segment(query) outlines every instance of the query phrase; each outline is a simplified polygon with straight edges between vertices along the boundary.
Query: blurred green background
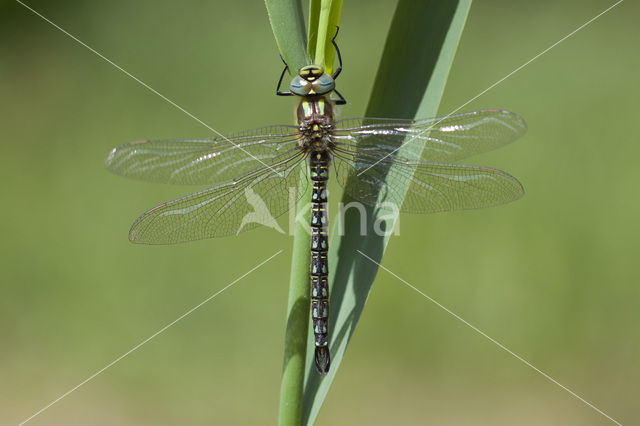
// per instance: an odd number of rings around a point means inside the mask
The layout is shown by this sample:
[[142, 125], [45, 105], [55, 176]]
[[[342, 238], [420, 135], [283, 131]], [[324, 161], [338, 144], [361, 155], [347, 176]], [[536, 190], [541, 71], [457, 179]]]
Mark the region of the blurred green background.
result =
[[[31, 421], [30, 425], [76, 425], [274, 424], [277, 416], [291, 239], [266, 228], [229, 238], [162, 247], [134, 246], [126, 239], [130, 224], [145, 209], [194, 189], [148, 184], [106, 173], [102, 161], [112, 147], [137, 138], [208, 137], [211, 132], [18, 4], [7, 0], [0, 4], [0, 234], [0, 424], [17, 424], [281, 248], [285, 252]], [[627, 1], [469, 105], [465, 110], [493, 107], [516, 111], [528, 121], [529, 133], [515, 144], [470, 161], [507, 170], [522, 181], [528, 193], [517, 203], [487, 210], [400, 218], [401, 236], [393, 238], [384, 259], [384, 265], [622, 423], [637, 423], [640, 388], [640, 296], [638, 272], [640, 225], [638, 111], [640, 64], [638, 52], [640, 6]], [[362, 318], [316, 424], [442, 424], [599, 425], [612, 423], [381, 270]], [[33, 0], [28, 4], [222, 133], [272, 124], [292, 124], [293, 100], [273, 96], [281, 65], [262, 1], [170, 1], [51, 2]], [[514, 2], [475, 1], [459, 47], [440, 112], [445, 115], [613, 3], [608, 1], [564, 2]], [[338, 86], [350, 103], [340, 111], [342, 117], [360, 116], [364, 111], [395, 4], [388, 1], [346, 0], [339, 41], [345, 64]]]

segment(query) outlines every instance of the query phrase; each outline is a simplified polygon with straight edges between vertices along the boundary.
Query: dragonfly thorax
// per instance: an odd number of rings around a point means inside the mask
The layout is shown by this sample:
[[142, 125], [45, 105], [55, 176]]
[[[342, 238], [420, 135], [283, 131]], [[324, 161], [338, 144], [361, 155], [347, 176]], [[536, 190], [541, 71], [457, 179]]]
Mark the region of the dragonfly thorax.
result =
[[304, 150], [322, 151], [329, 148], [331, 144], [331, 136], [333, 129], [334, 116], [332, 103], [324, 96], [316, 96], [303, 97], [298, 105], [296, 113], [299, 127], [299, 146]]
[[311, 95], [325, 95], [335, 89], [335, 80], [328, 74], [326, 74], [323, 67], [315, 65], [310, 65], [304, 67], [299, 70], [298, 75], [294, 77], [290, 85], [290, 90], [293, 94], [304, 97]]

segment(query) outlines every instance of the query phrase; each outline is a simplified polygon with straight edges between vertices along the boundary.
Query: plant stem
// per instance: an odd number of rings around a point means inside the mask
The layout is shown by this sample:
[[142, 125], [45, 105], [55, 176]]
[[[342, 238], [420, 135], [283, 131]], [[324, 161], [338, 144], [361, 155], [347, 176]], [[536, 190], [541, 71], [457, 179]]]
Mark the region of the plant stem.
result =
[[[296, 221], [295, 225], [287, 314], [287, 323], [285, 335], [285, 352], [280, 394], [279, 419], [279, 426], [299, 426], [302, 422], [302, 410], [307, 353], [307, 342], [309, 329], [310, 281], [310, 250], [309, 221], [300, 223]], [[314, 63], [322, 66], [330, 72], [333, 64], [333, 46], [327, 32], [334, 32], [339, 19], [342, 0], [321, 0], [319, 7], [316, 0], [311, 4], [310, 42], [315, 46], [308, 51], [309, 56], [314, 59]], [[296, 206], [296, 219], [300, 216], [309, 217], [308, 208], [311, 197], [311, 185], [305, 184], [299, 186], [305, 189]], [[306, 167], [302, 167], [300, 180], [307, 184]], [[330, 54], [326, 53], [330, 49]]]
[[[309, 280], [309, 244], [304, 225], [295, 223], [291, 273], [288, 301], [283, 368], [281, 383], [279, 413], [279, 426], [298, 426], [301, 422], [302, 393], [306, 358], [306, 342], [308, 330]], [[289, 75], [306, 63], [306, 45], [303, 15], [300, 0], [265, 0], [271, 26], [281, 54], [289, 67]], [[310, 194], [305, 193], [298, 203], [296, 214], [300, 213], [310, 198]], [[300, 179], [304, 178], [301, 171]]]
[[333, 46], [331, 41], [337, 30], [339, 23], [341, 12], [342, 0], [321, 0], [319, 6], [315, 0], [312, 3], [310, 12], [309, 45], [307, 53], [313, 58], [315, 64], [323, 66], [326, 72], [331, 74], [333, 70], [334, 51]]
[[[308, 223], [296, 221], [295, 226], [290, 280], [288, 300], [284, 361], [280, 393], [279, 426], [296, 426], [301, 423], [303, 387], [304, 381], [309, 315], [309, 309], [310, 297], [309, 292], [310, 256]], [[307, 185], [305, 191], [297, 203], [296, 212], [296, 218], [300, 215], [305, 217], [311, 195], [311, 186]], [[302, 168], [300, 178], [305, 180], [306, 168]]]

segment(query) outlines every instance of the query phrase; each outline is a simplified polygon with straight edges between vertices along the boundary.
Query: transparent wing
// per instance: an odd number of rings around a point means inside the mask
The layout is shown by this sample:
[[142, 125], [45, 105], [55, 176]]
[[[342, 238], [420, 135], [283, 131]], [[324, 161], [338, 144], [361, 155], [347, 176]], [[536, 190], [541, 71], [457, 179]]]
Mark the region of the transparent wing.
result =
[[518, 115], [509, 111], [497, 110], [482, 110], [443, 117], [415, 120], [387, 119], [367, 118], [344, 120], [336, 123], [334, 140], [338, 144], [344, 144], [351, 147], [356, 146], [359, 150], [379, 158], [394, 155], [401, 148], [402, 154], [408, 161], [442, 163], [450, 162], [495, 149], [512, 142], [524, 134], [526, 130], [526, 122]]
[[270, 167], [297, 153], [297, 128], [293, 126], [273, 126], [252, 130], [222, 138], [168, 140], [145, 140], [131, 142], [114, 148], [105, 160], [106, 169], [120, 175], [160, 183], [206, 185], [217, 185], [237, 178], [255, 169]]
[[128, 236], [132, 242], [150, 244], [169, 244], [222, 236], [233, 235], [263, 225], [278, 227], [274, 219], [289, 210], [296, 202], [303, 191], [298, 189], [300, 178], [300, 166], [305, 155], [301, 153], [278, 164], [272, 164], [273, 169], [263, 168], [248, 174], [237, 180], [189, 195], [157, 206], [143, 214], [133, 225]]
[[[341, 149], [333, 154], [338, 181], [353, 198], [365, 204], [374, 206], [384, 202], [393, 204], [397, 210], [410, 213], [428, 213], [481, 208], [503, 204], [520, 198], [525, 193], [519, 181], [512, 176], [500, 170], [488, 167], [432, 163], [413, 163], [391, 157], [380, 161], [380, 157], [359, 153], [357, 157]], [[406, 194], [402, 188], [407, 188]]]

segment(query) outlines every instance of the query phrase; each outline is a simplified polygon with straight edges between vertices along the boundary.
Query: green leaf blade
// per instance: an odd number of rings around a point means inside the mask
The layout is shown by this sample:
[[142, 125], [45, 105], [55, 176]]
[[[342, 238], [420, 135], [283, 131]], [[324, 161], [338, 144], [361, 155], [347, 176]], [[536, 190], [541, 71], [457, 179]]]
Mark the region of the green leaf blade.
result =
[[[306, 357], [306, 342], [309, 323], [309, 266], [310, 259], [307, 229], [296, 223], [293, 248], [287, 311], [287, 322], [285, 334], [285, 347], [280, 392], [280, 400], [278, 422], [279, 426], [296, 426], [301, 423], [302, 397]], [[290, 74], [307, 63], [305, 32], [301, 2], [298, 0], [265, 0], [272, 30], [282, 57], [289, 66]], [[308, 187], [307, 192], [297, 205], [297, 211], [303, 209], [311, 195]], [[301, 179], [306, 179], [302, 172]]]
[[289, 73], [294, 72], [306, 64], [307, 60], [306, 50], [307, 46], [302, 6], [300, 0], [265, 0], [265, 3], [273, 33], [281, 55], [289, 66]]
[[[421, 2], [400, 0], [395, 13], [366, 114], [371, 117], [387, 117], [400, 118], [431, 117], [436, 115], [456, 49], [471, 5], [471, 0], [447, 1], [432, 0]], [[319, 376], [312, 367], [313, 340], [308, 338], [307, 363], [302, 419], [305, 426], [313, 424], [339, 366], [363, 309], [378, 268], [375, 262], [380, 262], [391, 234], [379, 235], [372, 227], [377, 222], [381, 228], [388, 231], [392, 230], [397, 217], [395, 213], [373, 208], [365, 208], [367, 227], [366, 236], [360, 236], [360, 213], [353, 209], [347, 210], [342, 224], [336, 224], [333, 230], [329, 253], [331, 290], [330, 299], [330, 348], [332, 356], [332, 366], [327, 376]], [[389, 185], [406, 192], [406, 183], [388, 181]], [[352, 201], [345, 193], [342, 202], [345, 206]], [[343, 227], [346, 232], [341, 237], [338, 231]], [[358, 253], [363, 252], [370, 260]]]

